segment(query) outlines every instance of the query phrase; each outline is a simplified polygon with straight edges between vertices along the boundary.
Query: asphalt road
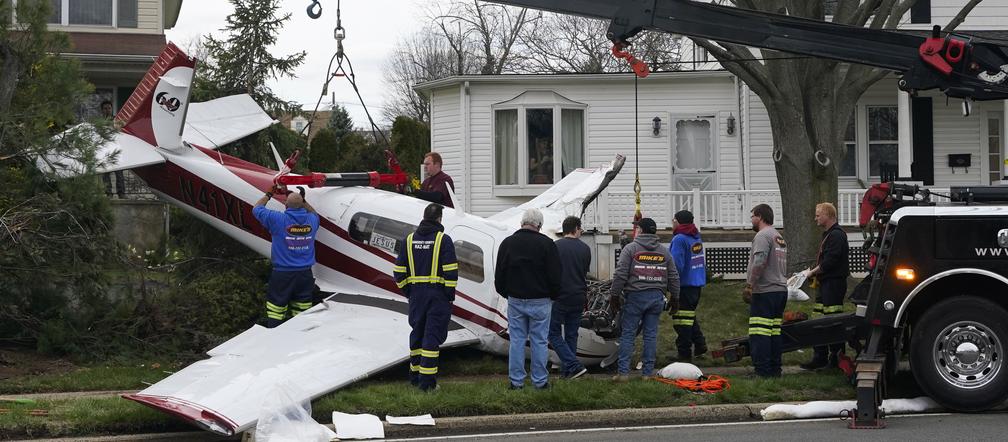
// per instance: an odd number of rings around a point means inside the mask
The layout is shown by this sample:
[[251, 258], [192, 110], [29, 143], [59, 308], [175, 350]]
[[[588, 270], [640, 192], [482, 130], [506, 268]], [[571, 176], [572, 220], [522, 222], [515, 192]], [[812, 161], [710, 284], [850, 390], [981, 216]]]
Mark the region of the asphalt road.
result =
[[831, 442], [877, 440], [895, 441], [926, 440], [955, 441], [1003, 441], [1008, 439], [1008, 413], [962, 414], [941, 414], [894, 416], [887, 420], [887, 428], [880, 430], [848, 430], [845, 423], [837, 419], [802, 420], [786, 421], [640, 427], [636, 428], [614, 428], [540, 432], [500, 433], [442, 438], [408, 439], [413, 441], [424, 440], [477, 441], [504, 440], [510, 442], [545, 442], [568, 441], [586, 442], [607, 441], [729, 440], [780, 442], [791, 441], [827, 440]]

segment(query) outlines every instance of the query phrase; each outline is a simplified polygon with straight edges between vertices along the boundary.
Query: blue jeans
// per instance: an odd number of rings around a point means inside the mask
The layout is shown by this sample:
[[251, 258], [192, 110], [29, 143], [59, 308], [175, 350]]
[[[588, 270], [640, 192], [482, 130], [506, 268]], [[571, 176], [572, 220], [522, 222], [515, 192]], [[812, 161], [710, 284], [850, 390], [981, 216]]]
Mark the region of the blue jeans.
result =
[[636, 333], [639, 325], [643, 327], [642, 376], [652, 376], [656, 359], [657, 335], [659, 317], [664, 308], [664, 293], [657, 289], [634, 292], [627, 292], [622, 312], [621, 335], [619, 347], [618, 366], [618, 374], [629, 374], [630, 358], [633, 352]]
[[549, 342], [560, 359], [562, 366], [562, 374], [566, 376], [576, 373], [585, 368], [576, 357], [578, 336], [583, 310], [580, 306], [564, 306], [554, 302], [551, 314], [549, 329]]
[[541, 387], [547, 383], [547, 366], [548, 352], [547, 339], [552, 303], [549, 298], [525, 299], [510, 297], [508, 301], [508, 330], [510, 342], [509, 353], [509, 378], [512, 385], [523, 386], [527, 373], [524, 366], [525, 356], [525, 344], [528, 340], [531, 351], [531, 379], [534, 386]]

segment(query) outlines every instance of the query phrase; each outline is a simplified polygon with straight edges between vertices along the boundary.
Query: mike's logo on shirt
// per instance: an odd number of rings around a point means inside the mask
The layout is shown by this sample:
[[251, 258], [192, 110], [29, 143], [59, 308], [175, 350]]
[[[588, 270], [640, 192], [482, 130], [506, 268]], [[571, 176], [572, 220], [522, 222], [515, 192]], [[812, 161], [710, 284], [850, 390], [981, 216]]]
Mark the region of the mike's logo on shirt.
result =
[[646, 263], [660, 264], [665, 262], [665, 257], [663, 254], [651, 252], [644, 252], [637, 255], [636, 258], [637, 262]]
[[296, 225], [291, 225], [287, 227], [287, 232], [289, 235], [304, 236], [309, 235], [312, 231], [312, 227], [309, 225], [298, 225], [294, 224]]
[[691, 248], [691, 252], [694, 254], [698, 254], [702, 252], [703, 248], [701, 243], [695, 243]]

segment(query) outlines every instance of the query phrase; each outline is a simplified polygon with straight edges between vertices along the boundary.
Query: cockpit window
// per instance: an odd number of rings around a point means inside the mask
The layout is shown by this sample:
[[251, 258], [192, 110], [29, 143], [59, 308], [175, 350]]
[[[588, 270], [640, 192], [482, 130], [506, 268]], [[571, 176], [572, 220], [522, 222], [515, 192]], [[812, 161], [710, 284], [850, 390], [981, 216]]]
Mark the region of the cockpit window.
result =
[[349, 228], [349, 234], [353, 239], [380, 249], [394, 256], [398, 254], [401, 244], [409, 234], [414, 232], [418, 226], [364, 212], [359, 212], [352, 217]]
[[464, 241], [455, 241], [454, 244], [459, 266], [459, 276], [466, 279], [479, 283], [484, 282], [483, 252], [481, 248], [475, 244]]

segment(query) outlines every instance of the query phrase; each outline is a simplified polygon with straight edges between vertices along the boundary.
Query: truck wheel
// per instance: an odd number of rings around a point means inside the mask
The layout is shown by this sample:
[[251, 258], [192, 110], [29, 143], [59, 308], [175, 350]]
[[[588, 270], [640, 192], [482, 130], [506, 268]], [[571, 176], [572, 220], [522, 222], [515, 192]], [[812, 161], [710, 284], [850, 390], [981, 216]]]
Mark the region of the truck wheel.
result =
[[1008, 340], [1008, 313], [998, 305], [985, 299], [969, 296], [963, 296], [941, 302], [931, 307], [917, 322], [912, 335], [910, 355], [914, 375], [923, 390], [942, 406], [961, 411], [983, 411], [1003, 402], [1008, 395], [1008, 369], [1004, 361]]

